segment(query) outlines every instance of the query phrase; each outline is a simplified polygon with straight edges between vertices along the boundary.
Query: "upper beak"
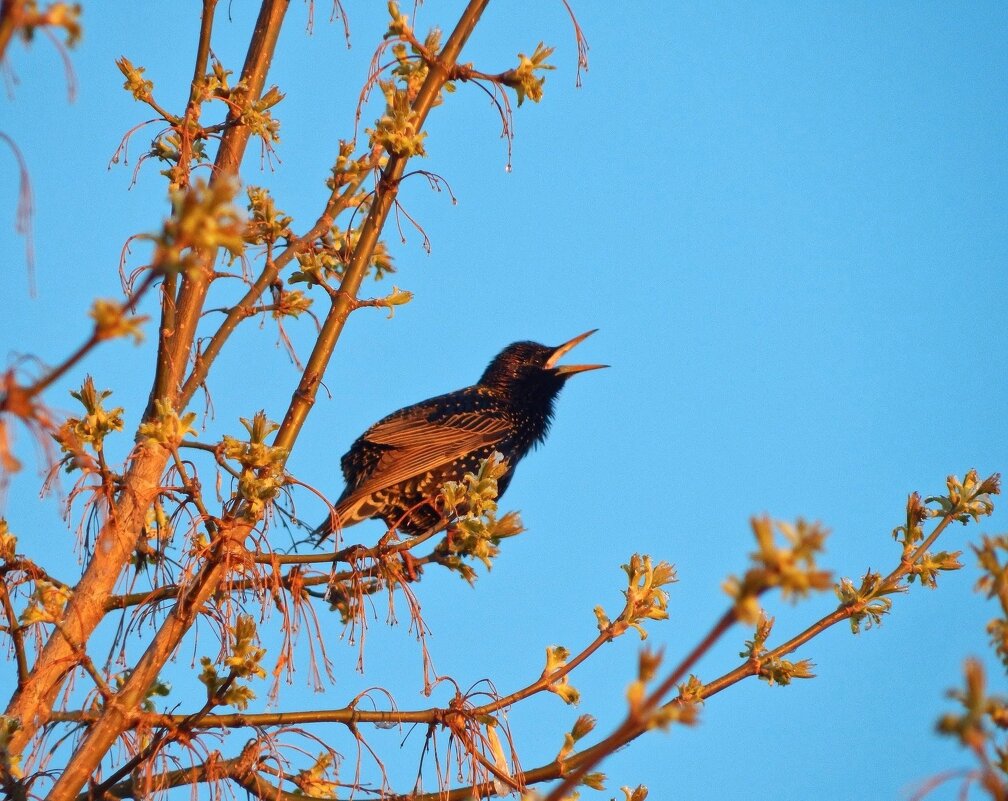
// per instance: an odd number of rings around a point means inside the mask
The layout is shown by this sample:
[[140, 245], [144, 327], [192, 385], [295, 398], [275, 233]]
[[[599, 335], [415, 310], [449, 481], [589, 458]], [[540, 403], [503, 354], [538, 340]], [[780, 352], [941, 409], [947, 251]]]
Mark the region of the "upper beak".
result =
[[592, 329], [558, 346], [546, 362], [545, 367], [554, 370], [555, 374], [565, 376], [586, 371], [604, 368], [610, 366], [601, 364], [567, 365], [555, 366], [558, 360], [577, 345], [599, 329]]

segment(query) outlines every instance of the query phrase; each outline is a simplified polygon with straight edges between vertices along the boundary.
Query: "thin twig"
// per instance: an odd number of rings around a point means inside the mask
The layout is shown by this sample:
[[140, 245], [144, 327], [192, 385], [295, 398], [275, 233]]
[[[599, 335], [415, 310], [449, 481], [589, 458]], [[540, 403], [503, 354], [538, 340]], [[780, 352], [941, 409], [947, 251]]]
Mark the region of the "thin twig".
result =
[[0, 604], [3, 608], [8, 621], [8, 633], [11, 639], [14, 650], [17, 667], [18, 686], [19, 690], [28, 676], [28, 664], [24, 644], [24, 636], [23, 629], [19, 622], [11, 601], [5, 579], [0, 576]]

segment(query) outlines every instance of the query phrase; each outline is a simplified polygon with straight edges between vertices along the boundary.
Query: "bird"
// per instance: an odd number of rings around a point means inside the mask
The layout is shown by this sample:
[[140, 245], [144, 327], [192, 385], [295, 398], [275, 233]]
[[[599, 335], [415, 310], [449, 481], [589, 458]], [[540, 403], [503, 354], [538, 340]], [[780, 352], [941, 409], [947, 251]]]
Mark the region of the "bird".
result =
[[312, 532], [317, 544], [338, 529], [369, 519], [381, 519], [390, 529], [413, 535], [425, 532], [442, 523], [443, 516], [437, 504], [442, 486], [448, 481], [462, 481], [465, 474], [477, 472], [481, 462], [497, 451], [506, 462], [506, 471], [498, 480], [498, 498], [508, 488], [518, 462], [545, 439], [551, 424], [556, 399], [568, 379], [578, 373], [608, 367], [601, 364], [557, 365], [559, 359], [598, 329], [593, 329], [553, 347], [529, 341], [513, 342], [496, 355], [474, 385], [408, 406], [385, 416], [365, 431], [340, 460], [347, 486], [334, 505], [334, 512]]

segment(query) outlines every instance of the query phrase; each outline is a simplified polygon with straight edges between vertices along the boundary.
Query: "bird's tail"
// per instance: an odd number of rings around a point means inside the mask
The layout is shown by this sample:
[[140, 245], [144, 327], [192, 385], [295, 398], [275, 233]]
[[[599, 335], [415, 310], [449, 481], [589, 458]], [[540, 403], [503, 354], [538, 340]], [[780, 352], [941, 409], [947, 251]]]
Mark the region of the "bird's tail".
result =
[[324, 521], [310, 533], [309, 538], [315, 547], [321, 546], [324, 541], [334, 533], [371, 517], [375, 510], [372, 504], [369, 504], [369, 496], [359, 497], [352, 495], [339, 499]]
[[325, 521], [310, 532], [309, 539], [312, 545], [317, 548], [321, 546], [324, 542], [335, 530], [334, 522], [331, 515]]

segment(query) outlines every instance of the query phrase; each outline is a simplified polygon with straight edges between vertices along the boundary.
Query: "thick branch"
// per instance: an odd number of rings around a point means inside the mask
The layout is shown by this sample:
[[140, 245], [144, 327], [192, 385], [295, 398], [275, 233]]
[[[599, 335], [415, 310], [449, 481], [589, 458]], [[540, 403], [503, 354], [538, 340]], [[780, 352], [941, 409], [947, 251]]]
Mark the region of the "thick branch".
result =
[[27, 679], [10, 700], [4, 714], [20, 720], [20, 728], [12, 737], [9, 751], [13, 754], [20, 753], [39, 727], [45, 724], [65, 677], [75, 666], [75, 649], [85, 643], [105, 614], [105, 602], [112, 593], [123, 565], [127, 564], [148, 510], [157, 495], [161, 474], [167, 458], [167, 450], [143, 448], [138, 451], [128, 469], [124, 481], [128, 491], [123, 492], [114, 509], [102, 526], [96, 539], [94, 553], [66, 608], [61, 633], [54, 632], [49, 638]]
[[193, 581], [192, 586], [171, 611], [118, 693], [104, 708], [100, 717], [90, 729], [50, 792], [49, 801], [68, 801], [76, 795], [89, 779], [117, 738], [129, 726], [133, 712], [140, 704], [155, 681], [161, 668], [174, 651], [184, 634], [191, 626], [229, 569], [229, 557], [236, 551], [243, 549], [242, 541], [246, 532], [243, 526], [234, 526], [219, 537], [211, 554]]
[[[201, 764], [188, 768], [183, 768], [155, 774], [138, 785], [137, 779], [146, 778], [139, 774], [114, 785], [106, 790], [109, 797], [121, 799], [130, 798], [147, 798], [169, 788], [183, 786], [193, 786], [199, 783], [215, 782], [247, 770], [248, 757], [244, 753], [238, 757], [230, 759], [209, 760]], [[76, 801], [93, 801], [93, 796], [87, 791], [77, 797]]]
[[[175, 727], [188, 722], [192, 730], [211, 729], [229, 729], [247, 727], [289, 726], [316, 723], [340, 723], [352, 726], [359, 723], [370, 723], [384, 725], [403, 723], [433, 723], [441, 721], [450, 710], [433, 707], [425, 710], [402, 711], [396, 710], [362, 710], [351, 706], [337, 709], [262, 713], [207, 714], [193, 720], [193, 715], [145, 713], [137, 713], [136, 718], [151, 726]], [[54, 713], [52, 720], [65, 722], [92, 723], [98, 720], [100, 713], [88, 710]]]
[[[217, 251], [202, 253], [201, 269], [188, 271], [183, 280], [173, 307], [174, 324], [171, 328], [163, 327], [159, 348], [155, 381], [145, 418], [152, 413], [154, 400], [167, 397], [174, 400], [193, 346], [197, 324], [204, 304]], [[248, 101], [258, 99], [262, 92], [289, 0], [264, 0], [257, 20], [241, 75], [241, 81], [246, 87]], [[233, 178], [237, 174], [251, 134], [249, 127], [240, 123], [240, 112], [231, 106], [219, 147], [210, 183]], [[214, 11], [210, 3], [209, 14]], [[169, 297], [165, 302], [171, 306]]]

